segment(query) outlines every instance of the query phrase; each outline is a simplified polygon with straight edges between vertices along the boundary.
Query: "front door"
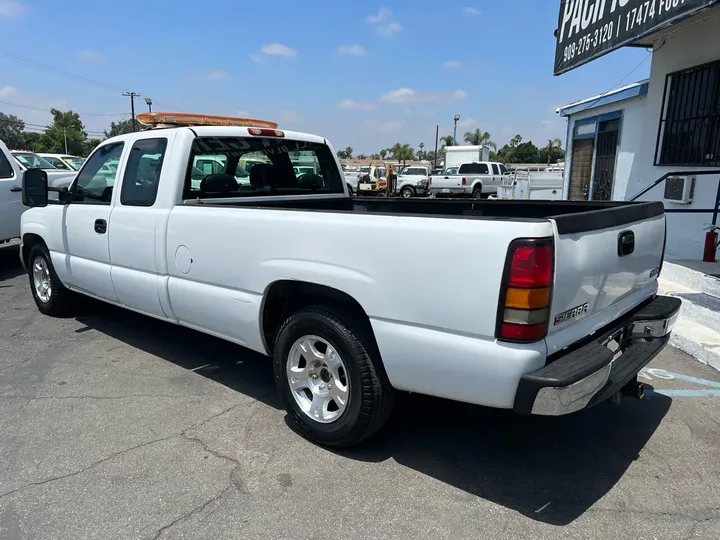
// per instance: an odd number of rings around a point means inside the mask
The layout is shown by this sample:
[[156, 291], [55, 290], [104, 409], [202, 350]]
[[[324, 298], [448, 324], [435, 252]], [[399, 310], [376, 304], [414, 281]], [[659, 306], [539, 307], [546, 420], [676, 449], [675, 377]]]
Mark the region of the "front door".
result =
[[592, 187], [592, 200], [608, 201], [612, 199], [613, 185], [619, 133], [620, 125], [620, 119], [615, 119], [599, 123], [598, 127], [596, 156], [595, 161], [595, 169]]
[[113, 189], [124, 144], [120, 142], [98, 148], [85, 163], [71, 187], [73, 198], [72, 202], [64, 207], [63, 237], [65, 245], [65, 277], [69, 286], [86, 292], [97, 297], [114, 302], [118, 301], [112, 283], [109, 250], [109, 229]]
[[25, 208], [22, 204], [21, 195], [21, 179], [4, 154], [0, 151], [0, 241], [6, 240], [20, 236], [20, 218]]
[[573, 145], [568, 196], [568, 200], [588, 200], [592, 167], [594, 143], [594, 138], [574, 139]]

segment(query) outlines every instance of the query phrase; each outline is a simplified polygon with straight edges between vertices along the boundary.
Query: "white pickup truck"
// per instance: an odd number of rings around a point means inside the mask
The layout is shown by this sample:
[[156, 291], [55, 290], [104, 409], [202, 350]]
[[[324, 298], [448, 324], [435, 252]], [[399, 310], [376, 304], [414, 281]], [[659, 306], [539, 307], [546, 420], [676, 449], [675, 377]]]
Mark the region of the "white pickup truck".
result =
[[432, 176], [429, 180], [429, 191], [431, 196], [438, 197], [471, 197], [475, 199], [485, 198], [492, 194], [497, 194], [498, 187], [511, 174], [503, 164], [492, 162], [472, 162], [461, 164], [454, 174], [448, 174]]
[[[0, 141], [0, 243], [20, 237], [20, 216], [27, 208], [22, 204], [21, 193], [22, 177], [28, 168], [16, 157], [15, 153], [11, 153], [2, 141]], [[72, 172], [54, 170], [49, 172], [49, 182], [51, 186], [57, 187], [70, 185], [72, 179], [76, 173]]]
[[[219, 337], [272, 357], [277, 388], [293, 424], [309, 439], [328, 446], [347, 447], [378, 432], [390, 415], [396, 391], [408, 391], [529, 414], [561, 416], [625, 394], [641, 397], [637, 374], [667, 343], [680, 308], [680, 299], [656, 295], [665, 242], [665, 212], [661, 202], [434, 201], [430, 199], [360, 199], [349, 197], [336, 152], [323, 137], [274, 129], [206, 125], [164, 127], [103, 140], [84, 164], [70, 190], [48, 202], [45, 173], [35, 169], [24, 175], [23, 198], [32, 208], [23, 214], [21, 255], [35, 303], [42, 314], [59, 315], [71, 311], [78, 293]], [[192, 180], [192, 163], [203, 155], [225, 155], [225, 171], [204, 176], [196, 186]], [[250, 154], [264, 156], [270, 163], [252, 166], [249, 184], [239, 184], [233, 176], [239, 159]], [[296, 176], [290, 159], [295, 152], [313, 153], [320, 173]], [[443, 275], [443, 280], [427, 282], [420, 293], [411, 276], [422, 268], [423, 275]], [[120, 159], [115, 178], [97, 174], [107, 161]], [[374, 242], [347, 242], [371, 231]], [[138, 167], [149, 157], [152, 169]]]

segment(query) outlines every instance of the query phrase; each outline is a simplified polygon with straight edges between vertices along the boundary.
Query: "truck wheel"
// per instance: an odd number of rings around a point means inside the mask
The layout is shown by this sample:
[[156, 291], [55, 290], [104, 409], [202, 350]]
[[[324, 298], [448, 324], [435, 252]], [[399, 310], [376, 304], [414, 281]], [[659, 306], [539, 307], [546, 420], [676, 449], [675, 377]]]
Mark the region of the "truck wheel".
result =
[[378, 197], [386, 197], [387, 195], [385, 191], [378, 191], [376, 195]]
[[35, 244], [30, 251], [27, 263], [30, 285], [33, 297], [39, 311], [44, 314], [52, 316], [60, 316], [66, 314], [70, 309], [72, 293], [60, 281], [54, 269], [48, 249], [44, 244]]
[[277, 388], [294, 427], [305, 437], [320, 444], [340, 448], [352, 446], [373, 435], [386, 423], [394, 403], [394, 391], [382, 369], [375, 344], [364, 332], [353, 329], [331, 312], [321, 307], [307, 307], [293, 314], [284, 322], [276, 338], [273, 356], [274, 372]]
[[475, 199], [481, 199], [483, 198], [482, 187], [477, 187], [473, 189], [472, 196]]
[[410, 186], [406, 186], [402, 188], [401, 192], [401, 196], [404, 198], [411, 198], [415, 196], [415, 189]]

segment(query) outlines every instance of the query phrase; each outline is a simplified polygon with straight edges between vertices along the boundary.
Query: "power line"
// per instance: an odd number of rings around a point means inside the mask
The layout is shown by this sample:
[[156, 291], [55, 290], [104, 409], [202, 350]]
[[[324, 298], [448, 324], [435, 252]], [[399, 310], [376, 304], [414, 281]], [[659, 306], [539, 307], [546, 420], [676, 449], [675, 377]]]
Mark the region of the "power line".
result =
[[[0, 101], [0, 104], [16, 107], [34, 110], [46, 112], [52, 112], [48, 109], [18, 104], [2, 101]], [[124, 112], [122, 113], [77, 113], [78, 115], [83, 116], [125, 116], [128, 114]]]

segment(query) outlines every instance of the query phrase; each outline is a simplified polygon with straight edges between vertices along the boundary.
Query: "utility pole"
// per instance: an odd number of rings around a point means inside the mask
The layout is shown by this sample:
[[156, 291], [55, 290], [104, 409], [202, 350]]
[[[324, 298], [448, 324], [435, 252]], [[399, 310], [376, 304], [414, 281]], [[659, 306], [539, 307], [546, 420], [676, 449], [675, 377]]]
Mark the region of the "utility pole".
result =
[[436, 125], [435, 145], [434, 162], [434, 167], [436, 170], [437, 166], [437, 161], [438, 145], [439, 125]]
[[140, 94], [135, 92], [124, 92], [122, 95], [126, 97], [130, 97], [131, 111], [133, 127], [134, 131], [137, 131], [137, 123], [135, 118], [134, 99], [136, 97], [140, 97]]
[[66, 129], [64, 128], [63, 127], [64, 143], [65, 154], [68, 154], [67, 139], [66, 133]]

